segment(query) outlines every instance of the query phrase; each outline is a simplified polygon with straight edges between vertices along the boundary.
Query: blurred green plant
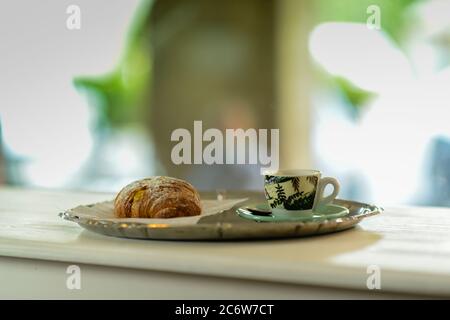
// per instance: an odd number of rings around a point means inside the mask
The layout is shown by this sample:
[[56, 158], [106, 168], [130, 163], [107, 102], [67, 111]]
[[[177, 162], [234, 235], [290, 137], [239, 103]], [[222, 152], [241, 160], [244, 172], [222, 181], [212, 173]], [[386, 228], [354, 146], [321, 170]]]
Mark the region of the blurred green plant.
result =
[[370, 5], [376, 5], [380, 7], [381, 17], [381, 24], [382, 28], [397, 44], [401, 45], [402, 40], [409, 24], [413, 23], [411, 13], [406, 10], [409, 6], [422, 0], [316, 0], [315, 3], [318, 23], [333, 21], [334, 22], [353, 22], [366, 23], [368, 18], [367, 9]]
[[98, 117], [95, 125], [96, 129], [107, 127], [121, 127], [129, 124], [138, 122], [142, 117], [143, 110], [151, 85], [151, 75], [152, 67], [151, 60], [150, 39], [147, 24], [154, 0], [142, 0], [136, 11], [126, 38], [125, 45], [121, 59], [114, 70], [103, 75], [95, 76], [79, 76], [74, 79], [74, 85], [81, 92], [87, 95], [89, 103], [98, 109]]
[[353, 119], [356, 119], [360, 113], [362, 109], [376, 94], [365, 90], [358, 87], [351, 82], [344, 78], [340, 77], [333, 77], [333, 80], [336, 86], [342, 94], [348, 103], [353, 107], [351, 110]]
[[[315, 4], [317, 24], [328, 22], [351, 22], [366, 23], [369, 16], [366, 9], [371, 5], [379, 5], [381, 14], [381, 27], [392, 39], [395, 44], [402, 48], [402, 42], [407, 34], [408, 28], [408, 24], [412, 23], [411, 11], [407, 11], [408, 7], [423, 0], [318, 0]], [[374, 97], [374, 93], [362, 89], [356, 86], [345, 78], [328, 75], [321, 72], [320, 77], [331, 86], [337, 88], [349, 104], [352, 116], [355, 120], [369, 100]]]

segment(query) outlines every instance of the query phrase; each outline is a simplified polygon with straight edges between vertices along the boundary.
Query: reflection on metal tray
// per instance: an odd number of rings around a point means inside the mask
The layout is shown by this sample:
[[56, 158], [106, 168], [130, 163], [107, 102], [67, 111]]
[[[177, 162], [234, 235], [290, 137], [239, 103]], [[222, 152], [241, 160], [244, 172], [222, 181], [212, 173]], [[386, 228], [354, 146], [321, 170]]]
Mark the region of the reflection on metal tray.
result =
[[[344, 217], [320, 221], [298, 222], [288, 222], [260, 223], [239, 217], [235, 212], [236, 207], [218, 214], [202, 218], [194, 225], [183, 225], [136, 223], [123, 223], [97, 219], [82, 219], [75, 215], [71, 209], [59, 214], [62, 218], [75, 222], [87, 230], [109, 236], [129, 238], [164, 240], [232, 240], [282, 238], [318, 235], [340, 231], [348, 229], [356, 225], [364, 218], [381, 213], [382, 209], [376, 206], [348, 200], [336, 199], [334, 203], [348, 208], [350, 213]], [[234, 192], [239, 197], [249, 197], [248, 201], [237, 206], [242, 206], [246, 204], [264, 201], [264, 195], [253, 192]], [[213, 194], [203, 193], [202, 198], [211, 198]]]

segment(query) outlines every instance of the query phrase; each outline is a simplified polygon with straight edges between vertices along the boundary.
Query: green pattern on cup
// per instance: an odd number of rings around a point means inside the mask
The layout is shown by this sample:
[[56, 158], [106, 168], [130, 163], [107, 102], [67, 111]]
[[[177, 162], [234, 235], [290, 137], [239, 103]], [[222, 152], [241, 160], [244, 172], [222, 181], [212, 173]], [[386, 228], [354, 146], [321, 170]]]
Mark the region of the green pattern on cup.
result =
[[313, 175], [310, 176], [298, 177], [272, 176], [268, 175], [265, 178], [265, 194], [271, 208], [283, 208], [289, 210], [308, 210], [313, 209], [316, 192], [317, 191], [318, 177]]

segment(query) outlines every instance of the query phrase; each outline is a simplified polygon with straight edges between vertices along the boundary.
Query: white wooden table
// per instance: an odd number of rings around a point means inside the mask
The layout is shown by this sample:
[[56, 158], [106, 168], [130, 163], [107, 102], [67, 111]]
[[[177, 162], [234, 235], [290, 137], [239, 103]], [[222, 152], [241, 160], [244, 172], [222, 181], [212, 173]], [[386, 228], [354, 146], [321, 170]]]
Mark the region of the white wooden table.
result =
[[[440, 208], [410, 207], [389, 208], [381, 215], [364, 220], [358, 227], [343, 232], [317, 237], [284, 240], [227, 242], [187, 242], [120, 239], [94, 234], [58, 217], [59, 212], [77, 205], [111, 199], [112, 195], [104, 194], [0, 188], [0, 298], [146, 298], [190, 299], [203, 298], [274, 298], [386, 298], [409, 297], [450, 297], [450, 209]], [[68, 265], [79, 265], [81, 272], [81, 290], [69, 290], [66, 285]], [[380, 269], [381, 289], [368, 290], [367, 283], [369, 266]]]

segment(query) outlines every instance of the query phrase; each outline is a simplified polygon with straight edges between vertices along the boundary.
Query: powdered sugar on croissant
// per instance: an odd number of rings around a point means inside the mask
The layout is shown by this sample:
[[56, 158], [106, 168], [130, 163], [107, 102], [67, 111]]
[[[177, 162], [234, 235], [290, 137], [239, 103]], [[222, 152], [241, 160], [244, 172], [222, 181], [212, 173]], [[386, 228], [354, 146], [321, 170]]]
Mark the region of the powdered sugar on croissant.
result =
[[200, 215], [201, 209], [200, 196], [194, 187], [189, 183], [183, 180], [164, 176], [156, 176], [133, 182], [123, 188], [116, 197], [114, 203], [114, 213], [117, 218], [169, 218]]

